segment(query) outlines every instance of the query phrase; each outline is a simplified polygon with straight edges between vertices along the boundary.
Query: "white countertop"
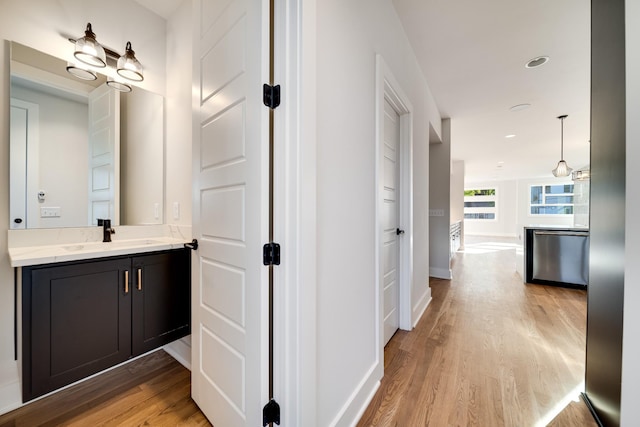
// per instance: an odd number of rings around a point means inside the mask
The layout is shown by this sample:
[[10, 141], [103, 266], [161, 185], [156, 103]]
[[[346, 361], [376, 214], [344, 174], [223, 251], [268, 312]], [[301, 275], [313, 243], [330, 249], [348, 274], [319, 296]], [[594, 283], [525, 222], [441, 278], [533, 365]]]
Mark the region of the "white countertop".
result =
[[183, 248], [185, 243], [191, 242], [191, 231], [189, 227], [163, 226], [155, 227], [118, 227], [112, 242], [104, 243], [100, 241], [102, 230], [97, 227], [81, 229], [51, 230], [20, 230], [10, 231], [8, 253], [12, 267], [21, 267], [44, 264], [126, 255]]
[[158, 238], [124, 240], [105, 243], [101, 242], [89, 242], [69, 244], [12, 248], [8, 249], [12, 267], [20, 267], [69, 261], [142, 253], [165, 250], [182, 248], [186, 241], [167, 237], [158, 237]]

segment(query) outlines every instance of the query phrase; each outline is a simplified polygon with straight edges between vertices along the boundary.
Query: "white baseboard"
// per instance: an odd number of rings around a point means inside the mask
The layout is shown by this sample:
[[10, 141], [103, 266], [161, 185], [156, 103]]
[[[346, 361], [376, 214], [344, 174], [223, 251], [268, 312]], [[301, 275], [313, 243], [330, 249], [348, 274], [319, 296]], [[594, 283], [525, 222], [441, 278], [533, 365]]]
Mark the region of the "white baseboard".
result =
[[[430, 289], [429, 288], [429, 292], [424, 295], [420, 302], [414, 309], [414, 313], [418, 312], [418, 314], [414, 316], [413, 326], [415, 329], [415, 327], [422, 317], [432, 300]], [[426, 300], [425, 301], [422, 307], [419, 306], [422, 305], [422, 300]], [[427, 295], [428, 293], [428, 299], [427, 297], [426, 299]]]
[[329, 424], [331, 427], [346, 426], [355, 427], [373, 398], [380, 385], [380, 380], [383, 374], [377, 374], [380, 363], [376, 362], [369, 370], [334, 418]]
[[163, 346], [163, 350], [169, 354], [187, 369], [191, 370], [191, 353], [190, 336], [188, 336]]
[[2, 362], [2, 369], [0, 369], [0, 375], [2, 382], [0, 385], [0, 415], [9, 412], [22, 406], [22, 397], [20, 381], [20, 377], [18, 371], [17, 362], [10, 361], [8, 362]]
[[429, 276], [432, 277], [448, 280], [452, 280], [452, 270], [450, 269], [445, 269], [430, 267], [429, 270]]

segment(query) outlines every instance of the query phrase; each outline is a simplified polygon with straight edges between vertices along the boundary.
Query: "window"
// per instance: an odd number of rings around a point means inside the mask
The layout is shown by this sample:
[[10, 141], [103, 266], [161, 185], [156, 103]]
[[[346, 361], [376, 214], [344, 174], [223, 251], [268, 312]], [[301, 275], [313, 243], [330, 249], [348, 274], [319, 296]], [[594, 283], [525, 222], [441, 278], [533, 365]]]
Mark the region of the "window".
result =
[[572, 215], [573, 211], [574, 195], [573, 196], [574, 184], [557, 184], [555, 185], [539, 185], [530, 187], [530, 215]]
[[496, 207], [497, 203], [496, 192], [496, 188], [481, 188], [479, 189], [469, 189], [464, 191], [464, 218], [467, 220], [495, 220], [497, 211]]

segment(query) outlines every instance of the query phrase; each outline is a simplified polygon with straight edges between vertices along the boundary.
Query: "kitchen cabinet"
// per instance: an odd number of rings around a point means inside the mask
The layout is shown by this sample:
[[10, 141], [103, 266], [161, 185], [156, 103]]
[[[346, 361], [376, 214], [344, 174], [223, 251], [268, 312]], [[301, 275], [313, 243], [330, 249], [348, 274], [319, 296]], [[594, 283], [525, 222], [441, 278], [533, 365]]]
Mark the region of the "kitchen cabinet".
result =
[[135, 256], [117, 257], [26, 267], [22, 269], [22, 353], [23, 401], [30, 400], [168, 343], [190, 333], [190, 251], [182, 249]]

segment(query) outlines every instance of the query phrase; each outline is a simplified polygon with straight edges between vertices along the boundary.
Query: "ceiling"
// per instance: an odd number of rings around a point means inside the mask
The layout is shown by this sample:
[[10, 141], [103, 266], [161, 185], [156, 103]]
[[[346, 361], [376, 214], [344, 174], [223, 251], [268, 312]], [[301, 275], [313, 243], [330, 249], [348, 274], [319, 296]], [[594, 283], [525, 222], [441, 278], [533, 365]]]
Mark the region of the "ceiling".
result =
[[179, 6], [182, 0], [134, 0], [139, 4], [152, 11], [165, 19], [169, 19]]
[[[567, 114], [564, 126], [564, 158], [571, 167], [578, 169], [589, 165], [590, 89], [590, 3], [583, 0], [392, 0], [443, 117], [452, 119], [452, 159], [465, 161], [465, 181], [469, 183], [479, 181], [553, 177], [551, 172], [560, 158], [560, 122], [556, 116]], [[135, 0], [164, 18], [169, 18], [182, 1], [178, 0]], [[537, 68], [528, 69], [524, 66], [530, 59], [547, 55], [551, 60]], [[532, 104], [529, 108], [514, 113], [509, 108], [519, 104]], [[509, 139], [505, 135], [517, 135]]]
[[[590, 2], [582, 0], [392, 0], [396, 8], [443, 118], [452, 118], [452, 158], [465, 161], [465, 182], [546, 177], [554, 179], [551, 172], [560, 158], [560, 121], [556, 117], [563, 114], [569, 115], [564, 124], [564, 158], [571, 167], [577, 169], [589, 165], [590, 104]], [[531, 58], [548, 55], [550, 60], [540, 67], [528, 69], [524, 66]], [[510, 111], [511, 106], [531, 103], [529, 108], [515, 112]]]

